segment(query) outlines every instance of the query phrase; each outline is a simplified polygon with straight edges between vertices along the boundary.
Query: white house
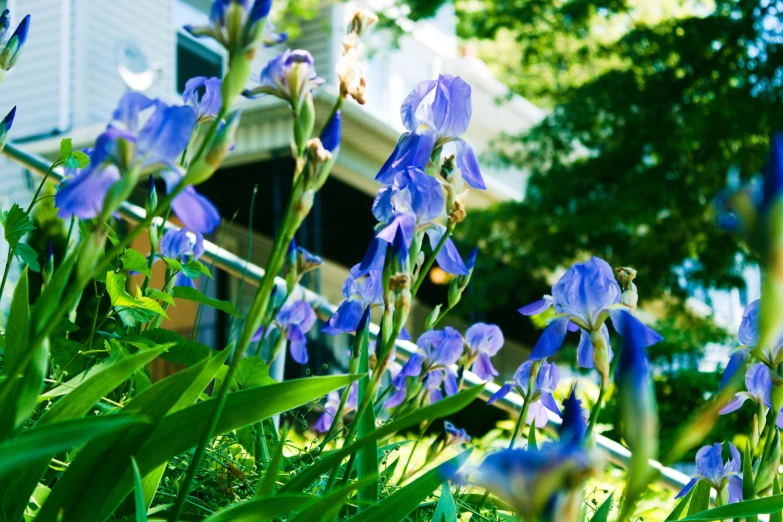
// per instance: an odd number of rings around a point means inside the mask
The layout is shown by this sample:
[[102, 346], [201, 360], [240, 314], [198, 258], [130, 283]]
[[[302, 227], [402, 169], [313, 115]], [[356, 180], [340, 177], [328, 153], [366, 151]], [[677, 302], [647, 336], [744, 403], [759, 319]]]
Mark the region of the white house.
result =
[[[19, 106], [10, 138], [32, 152], [55, 158], [61, 137], [72, 137], [76, 147], [88, 147], [106, 124], [118, 99], [129, 89], [142, 89], [149, 95], [176, 103], [186, 80], [197, 75], [220, 76], [225, 66], [224, 52], [210, 41], [194, 39], [181, 29], [185, 24], [204, 22], [210, 2], [206, 0], [6, 0], [15, 21], [29, 11], [33, 18], [23, 56], [0, 88], [0, 112]], [[368, 78], [367, 103], [364, 107], [350, 101], [344, 108], [343, 139], [338, 162], [298, 237], [299, 243], [328, 259], [320, 275], [307, 283], [334, 303], [341, 299], [340, 288], [349, 266], [359, 260], [372, 234], [371, 201], [378, 187], [373, 177], [394, 147], [402, 128], [398, 109], [403, 99], [418, 82], [445, 73], [461, 75], [472, 87], [473, 119], [465, 137], [480, 155], [500, 133], [520, 133], [535, 124], [544, 113], [521, 97], [502, 103], [497, 102], [508, 93], [483, 62], [462, 52], [456, 36], [454, 10], [447, 4], [433, 20], [416, 23], [394, 50], [384, 32], [375, 32], [366, 47], [373, 51], [365, 65]], [[263, 266], [291, 179], [290, 114], [284, 105], [271, 97], [252, 101], [242, 100], [243, 115], [235, 146], [222, 171], [200, 189], [219, 206], [226, 223], [211, 239], [234, 252], [245, 252], [252, 221], [251, 261]], [[329, 112], [337, 91], [334, 69], [340, 54], [342, 36], [353, 9], [351, 4], [324, 2], [317, 17], [303, 24], [300, 38], [289, 47], [308, 49], [314, 56], [318, 72], [327, 82], [316, 94], [317, 128]], [[469, 208], [523, 196], [524, 172], [482, 168], [489, 189], [471, 192]], [[29, 200], [37, 179], [4, 159], [0, 165], [0, 207]], [[240, 282], [222, 274], [210, 290], [222, 299], [235, 300]], [[218, 318], [202, 327], [212, 330], [205, 339], [225, 344], [231, 334], [229, 325]], [[422, 324], [429, 306], [423, 304], [412, 313], [414, 329]], [[259, 54], [256, 72], [280, 49], [269, 49]], [[251, 194], [258, 185], [254, 216], [249, 213]]]

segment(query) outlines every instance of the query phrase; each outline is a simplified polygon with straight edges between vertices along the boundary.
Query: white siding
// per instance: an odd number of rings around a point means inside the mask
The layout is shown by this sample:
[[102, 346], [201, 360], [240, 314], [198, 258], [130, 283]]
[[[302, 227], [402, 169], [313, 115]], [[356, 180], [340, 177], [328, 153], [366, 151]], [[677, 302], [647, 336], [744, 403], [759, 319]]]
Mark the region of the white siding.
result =
[[0, 90], [0, 112], [3, 116], [14, 104], [18, 107], [12, 133], [14, 139], [46, 135], [67, 129], [70, 124], [69, 102], [70, 96], [70, 62], [68, 58], [70, 51], [68, 36], [70, 32], [71, 0], [26, 0], [12, 4], [13, 27], [27, 13], [31, 13], [31, 22], [27, 41], [17, 64], [8, 74]]
[[172, 0], [140, 0], [119, 2], [115, 0], [80, 0], [80, 14], [87, 26], [85, 32], [78, 35], [78, 54], [84, 57], [85, 98], [87, 102], [86, 115], [81, 115], [84, 124], [107, 122], [119, 98], [128, 90], [117, 72], [114, 53], [118, 42], [127, 41], [136, 45], [144, 55], [150, 67], [159, 68], [159, 75], [147, 94], [153, 97], [162, 97], [170, 100], [174, 92], [175, 56], [175, 33], [171, 31]]

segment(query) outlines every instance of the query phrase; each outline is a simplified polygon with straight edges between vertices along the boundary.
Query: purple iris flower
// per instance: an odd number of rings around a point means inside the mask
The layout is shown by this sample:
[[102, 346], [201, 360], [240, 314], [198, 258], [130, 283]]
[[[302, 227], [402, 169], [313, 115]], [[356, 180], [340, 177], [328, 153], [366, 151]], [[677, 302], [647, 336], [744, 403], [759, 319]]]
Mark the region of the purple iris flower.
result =
[[[584, 449], [583, 442], [587, 429], [579, 402], [572, 391], [571, 396], [563, 403], [564, 411], [559, 441], [541, 445], [537, 450], [519, 449], [504, 450], [488, 456], [478, 468], [474, 483], [488, 490], [510, 505], [526, 520], [575, 520], [578, 516], [581, 501], [581, 483], [594, 473], [598, 466], [598, 458], [595, 452]], [[576, 507], [576, 518], [564, 515]]]
[[442, 399], [441, 386], [445, 390], [447, 395], [451, 396], [457, 393], [458, 389], [457, 377], [451, 368], [459, 359], [463, 353], [464, 342], [458, 331], [447, 326], [444, 330], [431, 330], [422, 334], [417, 341], [418, 351], [411, 356], [394, 379], [393, 384], [398, 391], [387, 401], [386, 406], [390, 408], [399, 405], [406, 396], [399, 391], [405, 392], [407, 377], [420, 377], [432, 403]]
[[[314, 430], [319, 433], [326, 433], [331, 427], [335, 419], [341, 398], [342, 390], [330, 392], [327, 396], [327, 400], [324, 406], [324, 411], [313, 426]], [[342, 411], [343, 416], [355, 410], [358, 405], [358, 381], [352, 385], [346, 402]]]
[[730, 458], [724, 463], [722, 455], [723, 447], [722, 443], [716, 443], [710, 446], [704, 446], [696, 453], [696, 475], [680, 492], [675, 498], [680, 498], [687, 494], [700, 480], [705, 480], [719, 493], [728, 485], [728, 498], [729, 504], [743, 500], [741, 470], [741, 456], [734, 444], [728, 443]]
[[[277, 314], [275, 320], [275, 325], [288, 340], [290, 352], [293, 360], [300, 364], [306, 364], [309, 359], [306, 347], [307, 340], [306, 335], [314, 325], [317, 317], [312, 307], [306, 300], [302, 299], [289, 304], [284, 305]], [[252, 338], [253, 341], [260, 341], [264, 336], [264, 327], [262, 326], [257, 330]]]
[[328, 322], [323, 325], [321, 331], [330, 335], [355, 332], [360, 322], [365, 309], [374, 305], [379, 305], [383, 303], [383, 287], [381, 270], [373, 269], [362, 272], [359, 263], [352, 268], [349, 276], [343, 284], [342, 293], [345, 299], [339, 306]]
[[415, 167], [425, 169], [434, 149], [448, 143], [454, 143], [456, 150], [456, 161], [463, 177], [470, 186], [477, 189], [486, 189], [476, 157], [470, 145], [461, 138], [467, 129], [472, 114], [471, 87], [459, 77], [448, 75], [440, 75], [438, 79], [421, 82], [404, 101], [401, 108], [401, 116], [404, 125], [409, 132], [400, 139], [395, 149], [382, 167], [376, 179], [383, 183], [390, 184], [396, 176], [398, 172], [408, 167]]
[[[203, 236], [197, 232], [191, 232], [185, 229], [178, 230], [168, 230], [160, 240], [160, 248], [162, 256], [171, 259], [177, 260], [183, 263], [187, 263], [191, 261], [197, 260], [204, 254]], [[195, 288], [195, 282], [184, 274], [182, 271], [175, 275], [173, 286], [187, 286]]]
[[[373, 214], [381, 224], [377, 238], [391, 244], [396, 234], [401, 234], [409, 248], [415, 235], [423, 230], [429, 239], [431, 248], [435, 249], [445, 233], [446, 227], [433, 222], [444, 212], [444, 196], [439, 182], [419, 168], [410, 167], [400, 170], [391, 184], [380, 189], [373, 204]], [[436, 257], [438, 264], [444, 271], [457, 275], [466, 275], [468, 270], [451, 238], [448, 239]], [[376, 251], [375, 262], [382, 266], [382, 252]]]
[[195, 109], [198, 123], [207, 121], [216, 117], [222, 107], [221, 80], [216, 77], [209, 78], [201, 76], [192, 78], [186, 82], [184, 91], [182, 95], [184, 104], [190, 106]]
[[473, 439], [467, 434], [466, 430], [458, 428], [455, 425], [448, 421], [444, 421], [444, 430], [448, 438], [447, 445], [457, 443], [468, 443]]
[[757, 363], [750, 366], [747, 371], [745, 378], [746, 392], [738, 392], [732, 401], [727, 404], [719, 413], [722, 415], [736, 411], [749, 399], [757, 404], [771, 408], [770, 396], [772, 384], [770, 371], [767, 365], [763, 363]]
[[[148, 172], [160, 172], [170, 193], [182, 177], [178, 164], [183, 151], [189, 142], [196, 123], [196, 113], [188, 106], [170, 106], [135, 92], [123, 96], [106, 131], [99, 136], [90, 157], [90, 166], [61, 186], [55, 199], [59, 217], [67, 218], [73, 216], [85, 219], [97, 217], [101, 212], [108, 191], [124, 172], [134, 169], [141, 169]], [[191, 187], [187, 187], [172, 201], [172, 209], [187, 229], [204, 234], [211, 232], [220, 223], [220, 215], [214, 206]]]
[[[622, 334], [625, 330], [624, 322], [629, 321], [640, 322], [620, 304], [622, 292], [608, 263], [598, 257], [592, 257], [588, 262], [574, 264], [553, 287], [551, 297], [547, 296], [518, 310], [524, 315], [538, 315], [553, 305], [557, 314], [541, 335], [530, 356], [531, 360], [539, 360], [552, 356], [562, 345], [568, 330], [581, 330], [581, 337], [578, 349], [578, 364], [585, 368], [594, 368], [594, 348], [591, 334], [603, 336], [608, 350], [608, 361], [612, 358], [608, 329], [605, 324], [607, 319], [611, 320], [616, 331]], [[661, 336], [642, 323], [644, 348], [662, 340]]]
[[502, 332], [497, 325], [491, 325], [483, 323], [476, 323], [466, 330], [465, 336], [466, 358], [472, 365], [471, 370], [482, 380], [490, 380], [499, 374], [492, 364], [490, 358], [496, 354], [500, 350], [504, 343], [504, 337]]
[[[757, 347], [759, 340], [759, 310], [760, 300], [755, 300], [748, 305], [744, 310], [742, 320], [738, 332], [738, 338], [741, 344], [746, 347], [751, 351]], [[772, 353], [765, 353], [761, 354], [766, 361], [771, 362], [776, 361], [780, 354], [783, 343], [783, 337], [781, 337]]]
[[[555, 363], [542, 362], [533, 385], [532, 392], [528, 398], [530, 402], [526, 422], [530, 426], [534, 421], [537, 428], [543, 428], [549, 421], [548, 409], [559, 416], [560, 411], [552, 395], [558, 386], [560, 378], [560, 370]], [[528, 386], [534, 361], [528, 360], [518, 367], [511, 382], [505, 383], [489, 400], [487, 404], [491, 404], [500, 398], [504, 397], [514, 389], [522, 396], [528, 395]]]
[[262, 71], [258, 80], [259, 85], [251, 89], [244, 91], [243, 95], [249, 98], [255, 98], [264, 94], [269, 94], [288, 101], [294, 109], [298, 110], [307, 93], [312, 91], [324, 83], [324, 79], [317, 76], [312, 55], [306, 50], [287, 50], [269, 61]]

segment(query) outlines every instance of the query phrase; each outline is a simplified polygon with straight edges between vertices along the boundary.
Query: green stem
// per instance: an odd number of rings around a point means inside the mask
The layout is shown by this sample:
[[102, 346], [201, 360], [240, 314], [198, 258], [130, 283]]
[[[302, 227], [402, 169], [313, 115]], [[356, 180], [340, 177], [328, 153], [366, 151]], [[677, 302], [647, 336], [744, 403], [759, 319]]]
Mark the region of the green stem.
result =
[[593, 406], [589, 419], [588, 429], [587, 432], [587, 436], [591, 435], [597, 422], [597, 419], [601, 409], [606, 392], [608, 388], [608, 384], [602, 381], [600, 390], [599, 395], [596, 402]]
[[[509, 443], [508, 449], [512, 449], [518, 436], [522, 426], [526, 424], [527, 416], [529, 409], [529, 393], [523, 396], [524, 402]], [[530, 384], [527, 389], [530, 390]]]
[[398, 483], [398, 487], [404, 482], [406, 478], [406, 474], [416, 450], [427, 429], [431, 426], [434, 421], [430, 419], [421, 429], [418, 437], [415, 441], [401, 474], [400, 482]]
[[419, 272], [419, 276], [413, 286], [411, 291], [412, 297], [416, 295], [418, 290], [426, 276], [434, 264], [436, 257], [447, 241], [454, 229], [454, 225], [449, 224], [446, 229], [438, 244], [424, 264]]
[[[268, 308], [271, 293], [274, 287], [275, 278], [282, 268], [288, 244], [292, 240], [298, 226], [295, 219], [295, 205], [299, 188], [295, 185], [285, 213], [281, 229], [275, 239], [271, 255], [266, 267], [265, 274], [247, 316], [248, 319], [244, 326], [223, 383], [214, 402], [211, 418], [197, 446], [184, 481], [181, 486], [180, 493], [169, 517], [169, 522], [177, 522], [209, 442], [212, 437], [225, 405], [229, 389], [240, 362], [255, 333], [261, 324]], [[294, 179], [302, 179], [295, 174]]]

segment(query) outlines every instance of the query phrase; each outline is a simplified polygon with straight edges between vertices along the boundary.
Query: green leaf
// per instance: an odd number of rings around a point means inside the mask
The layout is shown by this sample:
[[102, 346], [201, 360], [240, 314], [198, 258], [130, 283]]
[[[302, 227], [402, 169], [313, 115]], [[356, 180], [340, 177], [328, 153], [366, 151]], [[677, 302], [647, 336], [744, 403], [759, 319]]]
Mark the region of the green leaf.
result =
[[[783, 522], [783, 513], [777, 509], [775, 512], [771, 513], [769, 518], [769, 522]], [[777, 473], [776, 473], [773, 480], [773, 495], [781, 495], [781, 489], [779, 479]]]
[[[742, 461], [743, 465], [743, 481], [742, 485], [743, 491], [743, 499], [750, 499], [754, 498], [754, 487], [753, 464], [752, 452], [749, 441], [745, 446], [744, 451], [744, 456]], [[751, 519], [745, 522], [759, 522], [756, 520], [752, 520], [757, 517], [750, 517]]]
[[347, 500], [351, 493], [359, 487], [363, 487], [370, 480], [364, 479], [347, 485], [335, 490], [330, 491], [317, 501], [309, 505], [298, 514], [291, 519], [291, 522], [331, 522], [335, 520], [340, 510]]
[[148, 261], [142, 254], [135, 250], [130, 248], [125, 250], [121, 258], [123, 270], [130, 271], [134, 271], [145, 275], [149, 277], [151, 275], [151, 271], [148, 265]]
[[269, 375], [269, 368], [261, 357], [252, 356], [244, 359], [238, 365], [235, 376], [235, 383], [234, 388], [239, 389], [243, 389], [273, 384], [277, 382]]
[[291, 512], [306, 507], [317, 499], [309, 495], [277, 495], [270, 497], [264, 497], [252, 501], [248, 501], [231, 506], [216, 513], [207, 518], [203, 522], [262, 522], [282, 517]]
[[[147, 350], [123, 360], [118, 361], [107, 367], [101, 367], [100, 371], [73, 383], [70, 392], [57, 401], [37, 422], [36, 428], [59, 423], [84, 416], [96, 402], [127, 380], [133, 373], [142, 368], [166, 350], [169, 346], [165, 345], [151, 350]], [[18, 520], [25, 507], [27, 498], [46, 469], [52, 454], [43, 457], [37, 462], [28, 464], [25, 470], [21, 471], [10, 481], [0, 481], [0, 508], [5, 514], [7, 520]]]
[[[124, 430], [94, 439], [84, 447], [59, 479], [37, 517], [37, 522], [77, 519], [81, 522], [95, 522], [104, 520], [109, 517], [100, 513], [105, 509], [115, 510], [119, 503], [104, 507], [111, 491], [120, 477], [127, 475], [131, 483], [123, 498], [133, 490], [133, 476], [129, 455], [136, 456], [140, 469], [144, 471], [140, 458], [142, 452], [140, 448], [144, 445], [172, 407], [177, 403], [203, 369], [203, 364], [171, 375], [138, 395], [125, 405], [123, 412], [127, 414], [143, 413], [152, 421], [147, 425], [136, 425]], [[191, 427], [180, 426], [180, 431]]]
[[141, 289], [137, 286], [137, 294], [135, 298], [128, 293], [125, 288], [127, 277], [125, 274], [108, 271], [106, 274], [106, 287], [111, 299], [112, 306], [122, 309], [119, 314], [125, 325], [131, 327], [137, 324], [147, 322], [158, 315], [168, 318], [165, 312], [155, 300], [146, 297], [141, 294]]
[[432, 518], [432, 522], [457, 522], [457, 509], [448, 480], [444, 480], [441, 486], [441, 494]]
[[348, 446], [330, 452], [322, 455], [320, 460], [305, 468], [283, 487], [281, 491], [294, 492], [304, 490], [308, 485], [319, 478], [321, 474], [327, 472], [335, 467], [346, 457], [361, 448], [371, 446], [374, 442], [398, 431], [418, 424], [424, 421], [442, 418], [461, 410], [478, 397], [483, 390], [484, 386], [475, 386], [436, 403], [417, 410], [395, 421], [386, 424], [376, 429], [372, 433]]
[[42, 427], [36, 427], [25, 431], [15, 438], [0, 445], [0, 477], [5, 477], [13, 473], [21, 471], [28, 465], [42, 458], [49, 460], [53, 454], [67, 450], [76, 445], [88, 440], [122, 428], [126, 429], [130, 426], [143, 421], [143, 417], [124, 415], [114, 415], [73, 420], [57, 423]]
[[682, 522], [699, 521], [710, 521], [734, 518], [744, 518], [751, 517], [763, 514], [770, 514], [778, 511], [783, 510], [783, 495], [773, 495], [773, 496], [746, 501], [742, 501], [708, 510], [699, 512], [682, 519]]
[[[6, 372], [15, 372], [9, 375], [10, 395], [0, 410], [0, 440], [8, 438], [14, 430], [21, 426], [33, 412], [48, 368], [48, 351], [45, 343], [33, 348], [29, 344], [30, 326], [30, 316], [28, 272], [25, 268], [14, 290], [8, 318], [6, 336], [5, 363]], [[35, 350], [27, 365], [22, 364], [30, 350]]]
[[277, 476], [278, 476], [285, 446], [285, 443], [290, 427], [282, 433], [282, 434], [272, 457], [266, 468], [263, 478], [258, 487], [253, 498], [259, 498], [270, 495], [274, 495]]
[[203, 295], [201, 292], [194, 288], [186, 286], [175, 286], [173, 289], [173, 296], [176, 298], [184, 299], [196, 302], [219, 310], [238, 317], [242, 317], [235, 309], [233, 305], [229, 302], [211, 298]]
[[161, 328], [146, 330], [139, 335], [126, 335], [119, 340], [144, 349], [162, 344], [166, 344], [172, 346], [160, 357], [171, 362], [188, 366], [192, 366], [211, 356], [215, 352], [206, 345], [188, 339], [175, 332]]
[[72, 146], [72, 138], [63, 138], [60, 143], [60, 154], [59, 159], [64, 160], [70, 157], [73, 151]]
[[472, 450], [468, 450], [435, 468], [430, 470], [420, 477], [352, 518], [350, 522], [372, 522], [378, 520], [403, 520], [412, 512], [444, 481], [444, 477], [452, 474], [461, 467], [468, 457]]
[[608, 522], [608, 517], [612, 507], [613, 498], [614, 492], [607, 497], [607, 498], [596, 511], [593, 517], [590, 522]]
[[185, 276], [191, 279], [197, 279], [200, 275], [204, 275], [210, 278], [212, 278], [211, 272], [205, 265], [198, 261], [190, 261], [182, 267], [182, 271]]
[[89, 156], [84, 152], [80, 150], [72, 151], [71, 158], [77, 162], [77, 166], [80, 168], [86, 168], [89, 164]]
[[[238, 429], [293, 409], [325, 395], [332, 391], [351, 384], [357, 377], [343, 375], [315, 377], [288, 381], [272, 385], [238, 391], [227, 396], [225, 407], [214, 431], [215, 436], [233, 430]], [[168, 415], [160, 424], [142, 447], [135, 453], [142, 476], [161, 465], [174, 456], [183, 453], [197, 444], [211, 416], [214, 406], [214, 399], [210, 399]], [[115, 482], [111, 493], [106, 496], [105, 505], [113, 507], [119, 504], [133, 487], [132, 476], [127, 469], [123, 476]]]
[[155, 300], [164, 302], [172, 306], [176, 306], [174, 299], [167, 291], [160, 290], [152, 288], [147, 288], [145, 291], [145, 296]]
[[668, 516], [665, 521], [675, 521], [679, 520], [682, 515], [685, 511], [692, 496], [694, 491], [693, 487], [679, 502], [675, 508]]
[[177, 260], [169, 258], [164, 257], [163, 259], [171, 271], [176, 272], [180, 272], [184, 269], [183, 268], [182, 264]]
[[33, 271], [37, 273], [40, 272], [40, 265], [38, 259], [38, 254], [33, 248], [26, 244], [22, 243], [18, 243], [16, 247], [15, 254], [16, 258], [24, 265], [28, 267]]
[[[366, 486], [359, 489], [357, 493], [358, 511], [362, 511], [368, 506], [376, 504], [378, 500], [379, 487], [378, 450], [377, 439], [357, 451], [356, 457], [357, 461], [357, 480], [366, 482]], [[354, 341], [353, 353], [359, 354], [359, 372], [368, 375], [359, 380], [357, 399], [357, 404], [362, 404], [366, 395], [370, 393], [369, 386], [369, 321], [367, 321], [364, 328], [357, 332]], [[371, 434], [375, 429], [375, 413], [372, 405], [375, 397], [362, 417], [353, 421], [358, 423], [357, 438], [362, 439]]]
[[136, 512], [136, 522], [147, 522], [147, 506], [145, 501], [143, 488], [140, 473], [137, 462], [133, 456], [131, 456], [131, 460], [134, 477], [134, 496]]
[[11, 248], [15, 248], [23, 236], [36, 228], [32, 223], [28, 215], [18, 204], [14, 203], [9, 210], [4, 212], [0, 218], [4, 228], [4, 236]]
[[699, 480], [693, 489], [693, 494], [688, 509], [687, 513], [689, 516], [703, 511], [709, 508], [711, 487], [707, 481], [703, 480]]

